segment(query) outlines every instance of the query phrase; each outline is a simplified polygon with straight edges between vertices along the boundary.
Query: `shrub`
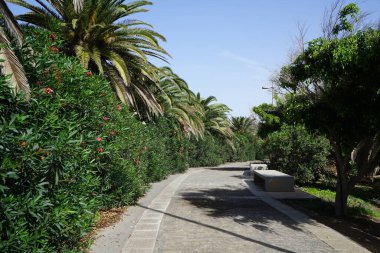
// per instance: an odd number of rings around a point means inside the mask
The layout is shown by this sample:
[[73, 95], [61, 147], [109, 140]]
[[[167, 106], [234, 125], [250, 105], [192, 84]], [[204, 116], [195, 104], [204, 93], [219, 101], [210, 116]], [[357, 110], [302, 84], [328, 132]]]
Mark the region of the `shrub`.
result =
[[24, 52], [22, 56], [32, 90], [31, 102], [25, 102], [21, 96], [15, 96], [11, 93], [4, 76], [0, 76], [0, 195], [0, 252], [52, 252], [76, 249], [80, 240], [91, 228], [98, 210], [102, 208], [130, 204], [143, 194], [149, 182], [161, 179], [173, 172], [182, 171], [186, 168], [186, 156], [178, 156], [178, 150], [186, 144], [180, 137], [167, 134], [175, 130], [172, 122], [163, 120], [149, 124], [138, 121], [126, 107], [120, 104], [104, 78], [81, 67], [77, 59], [61, 55], [62, 43], [57, 36], [53, 42], [47, 32], [33, 28], [25, 28], [28, 45], [24, 50], [33, 49], [33, 58]]
[[264, 145], [266, 154], [269, 156], [270, 162], [269, 169], [275, 169], [294, 176], [297, 182], [303, 184], [311, 183], [315, 182], [325, 175], [328, 164], [328, 160], [327, 158], [330, 152], [330, 148], [328, 140], [324, 137], [308, 133], [304, 127], [299, 125], [295, 126], [289, 126], [283, 125], [280, 130], [270, 134], [269, 135]]
[[262, 157], [260, 153], [261, 148], [259, 139], [257, 137], [250, 133], [235, 133], [234, 141], [233, 142], [235, 149], [236, 150], [231, 150], [230, 161], [249, 161], [257, 159], [261, 159]]
[[262, 158], [262, 154], [260, 139], [251, 134], [245, 133], [236, 133], [232, 143], [234, 148], [224, 140], [216, 136], [210, 135], [206, 135], [204, 139], [198, 140], [191, 139], [189, 146], [188, 144], [189, 154], [189, 162], [191, 167], [204, 166], [213, 166], [222, 164], [226, 162], [245, 161], [253, 160]]
[[194, 167], [203, 166], [213, 166], [225, 163], [229, 157], [229, 148], [225, 142], [217, 137], [207, 134], [204, 139], [198, 140], [191, 140], [189, 147], [189, 162], [190, 166]]
[[[215, 165], [223, 163], [231, 156], [231, 150], [222, 139], [210, 135], [204, 140], [197, 142], [188, 141], [179, 130], [174, 120], [167, 118], [161, 118], [154, 122], [146, 123], [137, 120], [127, 107], [120, 104], [107, 82], [102, 76], [82, 68], [78, 60], [60, 53], [64, 48], [64, 43], [56, 35], [52, 41], [52, 36], [45, 31], [27, 26], [24, 31], [27, 46], [23, 48], [20, 57], [24, 64], [32, 91], [30, 102], [25, 102], [21, 96], [12, 94], [7, 84], [7, 78], [0, 75], [0, 248], [0, 252], [60, 252], [80, 250], [80, 240], [91, 228], [95, 220], [96, 212], [101, 209], [131, 204], [142, 195], [150, 182], [163, 179], [169, 174], [184, 171], [190, 163], [197, 165]], [[33, 53], [29, 54], [31, 48]]]

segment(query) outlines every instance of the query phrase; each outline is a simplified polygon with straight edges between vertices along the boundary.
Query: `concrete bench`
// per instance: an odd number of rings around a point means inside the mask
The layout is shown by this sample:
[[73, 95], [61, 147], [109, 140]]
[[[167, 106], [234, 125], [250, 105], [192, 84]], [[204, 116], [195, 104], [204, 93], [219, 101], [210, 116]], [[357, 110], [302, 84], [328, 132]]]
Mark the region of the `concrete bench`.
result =
[[253, 175], [254, 181], [259, 182], [264, 182], [264, 187], [265, 191], [274, 192], [290, 192], [294, 191], [294, 177], [278, 171], [276, 170], [253, 170]]
[[262, 164], [255, 163], [251, 163], [250, 166], [251, 171], [254, 170], [266, 170], [268, 169], [267, 164], [260, 163]]

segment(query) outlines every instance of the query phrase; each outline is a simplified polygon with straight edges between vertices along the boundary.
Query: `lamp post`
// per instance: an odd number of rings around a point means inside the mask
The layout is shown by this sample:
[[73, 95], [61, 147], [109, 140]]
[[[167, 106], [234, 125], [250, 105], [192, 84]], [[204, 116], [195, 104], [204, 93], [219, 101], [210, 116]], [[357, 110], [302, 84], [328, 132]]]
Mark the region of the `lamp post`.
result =
[[272, 106], [274, 106], [274, 98], [275, 94], [274, 91], [275, 93], [274, 89], [274, 85], [272, 81], [271, 83], [271, 87], [267, 87], [263, 86], [262, 89], [271, 90], [272, 96]]

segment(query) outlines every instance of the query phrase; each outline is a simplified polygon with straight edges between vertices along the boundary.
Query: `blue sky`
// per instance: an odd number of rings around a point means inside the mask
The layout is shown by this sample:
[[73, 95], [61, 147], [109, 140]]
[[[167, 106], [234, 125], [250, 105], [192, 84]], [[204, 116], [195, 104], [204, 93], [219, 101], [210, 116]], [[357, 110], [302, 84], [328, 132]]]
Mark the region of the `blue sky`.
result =
[[[231, 116], [250, 116], [252, 106], [271, 102], [271, 93], [267, 90], [263, 90], [261, 86], [270, 86], [269, 79], [272, 73], [288, 62], [289, 51], [294, 47], [294, 38], [297, 34], [297, 22], [306, 24], [308, 29], [306, 38], [310, 40], [317, 37], [321, 34], [321, 24], [325, 8], [335, 0], [153, 0], [154, 5], [149, 7], [150, 11], [136, 17], [153, 25], [155, 30], [164, 35], [168, 41], [162, 45], [171, 55], [170, 66], [175, 72], [187, 81], [191, 89], [195, 92], [200, 92], [203, 97], [215, 96], [219, 102], [224, 103], [232, 109]], [[358, 3], [362, 10], [371, 13], [369, 21], [380, 20], [380, 0], [359, 0]], [[12, 6], [12, 10], [17, 13], [21, 11]], [[159, 65], [165, 65], [165, 63], [154, 61]]]

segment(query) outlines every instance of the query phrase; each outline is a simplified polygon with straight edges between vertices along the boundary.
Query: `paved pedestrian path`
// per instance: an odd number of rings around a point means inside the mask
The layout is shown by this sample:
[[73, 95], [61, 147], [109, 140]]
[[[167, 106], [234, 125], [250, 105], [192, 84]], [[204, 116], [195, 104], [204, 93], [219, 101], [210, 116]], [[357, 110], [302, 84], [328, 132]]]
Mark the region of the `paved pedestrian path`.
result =
[[333, 230], [309, 218], [305, 215], [279, 202], [255, 185], [247, 174], [248, 164], [228, 164], [215, 168], [202, 168], [190, 169], [187, 173], [173, 176], [163, 182], [156, 184], [144, 199], [135, 207], [129, 209], [120, 223], [100, 233], [92, 248], [92, 252], [158, 252], [203, 252], [300, 252], [367, 252], [365, 249]]

